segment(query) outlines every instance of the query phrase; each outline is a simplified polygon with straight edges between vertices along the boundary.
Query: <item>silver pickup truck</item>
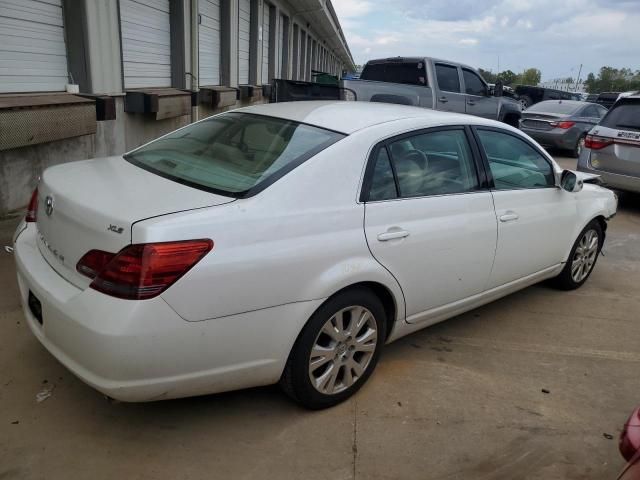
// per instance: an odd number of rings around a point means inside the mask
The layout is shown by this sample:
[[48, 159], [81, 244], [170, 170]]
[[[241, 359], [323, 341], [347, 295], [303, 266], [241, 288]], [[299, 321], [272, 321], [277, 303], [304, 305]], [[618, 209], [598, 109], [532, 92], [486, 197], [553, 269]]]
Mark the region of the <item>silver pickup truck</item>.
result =
[[368, 61], [364, 67], [359, 79], [342, 80], [340, 86], [347, 91], [354, 92], [358, 101], [372, 101], [412, 105], [444, 111], [463, 113], [499, 120], [517, 128], [521, 115], [521, 107], [518, 102], [510, 98], [502, 96], [502, 86], [490, 87], [478, 72], [471, 67], [450, 61], [421, 57], [395, 57]]
[[469, 66], [449, 61], [423, 57], [394, 57], [368, 61], [364, 67], [359, 79], [344, 79], [334, 84], [324, 84], [292, 80], [274, 79], [268, 93], [271, 102], [283, 102], [309, 100], [334, 100], [338, 99], [402, 104], [453, 112], [465, 113], [501, 121], [518, 128], [521, 112], [521, 106], [519, 102], [503, 95], [502, 85], [489, 86], [479, 73]]

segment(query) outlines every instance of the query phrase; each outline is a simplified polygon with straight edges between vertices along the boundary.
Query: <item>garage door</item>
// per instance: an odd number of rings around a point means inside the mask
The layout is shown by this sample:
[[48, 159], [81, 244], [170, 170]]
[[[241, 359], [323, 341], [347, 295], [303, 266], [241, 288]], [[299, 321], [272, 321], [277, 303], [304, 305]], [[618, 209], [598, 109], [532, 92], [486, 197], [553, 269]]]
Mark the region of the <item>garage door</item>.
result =
[[171, 87], [170, 16], [169, 0], [120, 0], [120, 8], [122, 39], [122, 47], [124, 82], [125, 88], [156, 87]]
[[249, 62], [250, 40], [250, 0], [239, 0], [239, 13], [238, 56], [238, 66], [239, 84], [244, 85], [249, 84]]
[[265, 1], [263, 8], [262, 37], [262, 83], [265, 84], [269, 83], [269, 65], [270, 43], [270, 6]]
[[220, 19], [220, 0], [200, 0], [199, 3], [199, 63], [200, 85], [204, 86], [209, 85], [220, 85], [220, 79], [221, 30]]
[[61, 0], [38, 1], [34, 0], [0, 0], [0, 92], [58, 91], [65, 90], [67, 82], [67, 62], [64, 36]]

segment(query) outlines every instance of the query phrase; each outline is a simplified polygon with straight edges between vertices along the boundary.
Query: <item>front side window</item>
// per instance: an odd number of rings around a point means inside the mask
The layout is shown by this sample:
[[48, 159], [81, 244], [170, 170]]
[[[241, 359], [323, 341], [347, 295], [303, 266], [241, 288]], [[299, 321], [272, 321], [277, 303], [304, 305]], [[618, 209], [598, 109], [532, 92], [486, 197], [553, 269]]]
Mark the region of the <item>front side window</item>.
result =
[[496, 190], [506, 190], [524, 188], [532, 188], [551, 187], [555, 186], [555, 178], [552, 166], [544, 157], [526, 142], [512, 135], [495, 131], [478, 129], [477, 133], [489, 163]]
[[461, 130], [443, 130], [414, 135], [389, 143], [388, 147], [391, 157], [392, 170], [386, 166], [389, 161], [385, 148], [381, 149], [377, 157], [372, 179], [369, 200], [395, 198], [396, 192], [391, 186], [392, 177], [394, 169], [397, 181], [396, 188], [399, 196], [405, 198], [423, 196], [453, 194], [472, 191], [478, 188], [478, 180], [472, 156], [465, 132]]
[[463, 76], [465, 84], [465, 89], [466, 93], [470, 95], [481, 96], [487, 96], [487, 89], [484, 83], [476, 73], [470, 70], [463, 69]]
[[126, 155], [125, 159], [140, 167], [169, 179], [208, 191], [234, 197], [242, 197], [256, 187], [276, 179], [346, 135], [320, 128], [283, 119], [252, 114], [232, 112], [217, 116], [191, 125], [161, 138]]
[[457, 67], [443, 64], [436, 64], [435, 67], [439, 90], [451, 92], [460, 93], [460, 81]]

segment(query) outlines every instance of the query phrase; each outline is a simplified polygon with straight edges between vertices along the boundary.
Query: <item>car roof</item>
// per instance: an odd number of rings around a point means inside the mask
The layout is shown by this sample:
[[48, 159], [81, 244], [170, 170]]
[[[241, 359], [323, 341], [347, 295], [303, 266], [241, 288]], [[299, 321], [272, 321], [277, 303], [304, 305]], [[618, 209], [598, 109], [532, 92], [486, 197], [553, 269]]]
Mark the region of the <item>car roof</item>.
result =
[[399, 56], [397, 57], [392, 57], [373, 59], [367, 61], [367, 64], [393, 63], [412, 62], [422, 62], [426, 60], [429, 60], [435, 63], [441, 63], [459, 66], [465, 68], [476, 70], [476, 68], [466, 64], [461, 63], [456, 61], [432, 57], [413, 57], [415, 56], [403, 57]]
[[425, 108], [386, 103], [357, 101], [298, 101], [256, 105], [233, 111], [276, 117], [307, 124], [347, 134], [379, 124], [412, 118], [420, 118], [425, 120], [425, 126], [449, 125], [453, 124], [506, 126], [495, 121], [469, 115], [437, 111]]

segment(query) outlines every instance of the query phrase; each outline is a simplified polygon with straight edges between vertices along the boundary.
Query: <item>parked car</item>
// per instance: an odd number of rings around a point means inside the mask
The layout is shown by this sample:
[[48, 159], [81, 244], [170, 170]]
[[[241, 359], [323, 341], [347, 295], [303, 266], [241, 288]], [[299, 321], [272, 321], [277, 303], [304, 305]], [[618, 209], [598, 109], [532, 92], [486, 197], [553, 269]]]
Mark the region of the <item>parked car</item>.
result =
[[627, 420], [624, 425], [619, 438], [619, 450], [623, 457], [628, 462], [624, 469], [617, 480], [640, 480], [640, 407], [636, 407]]
[[607, 111], [604, 107], [596, 104], [570, 100], [548, 100], [533, 105], [523, 112], [520, 126], [521, 130], [546, 147], [569, 150], [574, 157], [579, 157], [584, 145], [585, 138], [589, 130], [600, 121]]
[[[339, 89], [334, 90], [334, 98], [412, 105], [437, 110], [469, 114], [501, 121], [517, 127], [522, 112], [516, 100], [502, 96], [502, 87], [492, 89], [477, 71], [471, 67], [450, 61], [419, 57], [395, 57], [368, 61], [363, 69], [359, 79], [343, 79]], [[327, 90], [320, 92], [315, 84], [288, 80], [275, 80], [272, 101], [283, 102], [298, 100], [326, 99]]]
[[620, 98], [621, 92], [601, 92], [598, 96], [594, 102], [597, 103], [608, 109], [612, 107], [615, 102]]
[[523, 110], [524, 110], [537, 103], [547, 100], [573, 100], [573, 93], [565, 91], [542, 87], [526, 85], [516, 85], [514, 89]]
[[58, 165], [45, 170], [14, 240], [20, 294], [27, 323], [38, 340], [78, 377], [110, 397], [126, 401], [147, 401], [218, 392], [279, 382], [287, 393], [309, 409], [335, 405], [355, 393], [373, 372], [384, 344], [538, 282], [551, 278], [560, 289], [576, 289], [588, 279], [605, 239], [606, 221], [616, 213], [615, 194], [589, 182], [591, 176], [562, 170], [544, 150], [517, 129], [489, 119], [381, 103], [316, 101], [254, 106], [213, 116], [178, 130], [122, 156]]
[[578, 162], [578, 171], [598, 174], [604, 183], [613, 188], [640, 193], [640, 94], [621, 98], [607, 113], [597, 126], [593, 127], [585, 139], [585, 147], [581, 153]]
[[585, 99], [586, 102], [595, 103], [599, 95], [600, 94], [588, 94]]

